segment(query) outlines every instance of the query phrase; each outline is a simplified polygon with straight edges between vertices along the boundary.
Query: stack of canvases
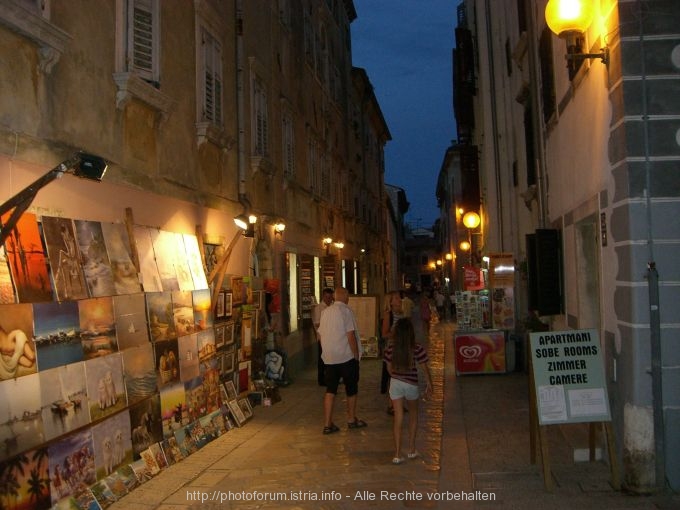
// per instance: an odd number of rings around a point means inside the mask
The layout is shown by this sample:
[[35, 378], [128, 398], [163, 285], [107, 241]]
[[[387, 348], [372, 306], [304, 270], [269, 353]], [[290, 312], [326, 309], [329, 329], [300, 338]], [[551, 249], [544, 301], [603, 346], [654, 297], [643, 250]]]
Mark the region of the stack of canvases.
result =
[[249, 410], [244, 404], [236, 421], [225, 402], [223, 380], [236, 381], [232, 373], [225, 374], [216, 344], [211, 300], [196, 237], [139, 226], [134, 227], [134, 244], [138, 253], [142, 285], [133, 261], [126, 225], [42, 216], [40, 224], [34, 214], [24, 214], [0, 251], [0, 440], [0, 507], [5, 508], [47, 508], [54, 506], [91, 508], [95, 501], [104, 506], [167, 466], [183, 458], [232, 427], [243, 423]]

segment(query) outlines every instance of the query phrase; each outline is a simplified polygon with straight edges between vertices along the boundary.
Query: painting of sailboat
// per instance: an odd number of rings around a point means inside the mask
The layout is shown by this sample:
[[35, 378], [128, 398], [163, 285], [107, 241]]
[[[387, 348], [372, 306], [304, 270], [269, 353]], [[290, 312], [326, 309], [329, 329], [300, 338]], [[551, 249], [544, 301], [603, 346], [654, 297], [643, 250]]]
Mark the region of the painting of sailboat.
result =
[[45, 437], [41, 409], [40, 376], [36, 373], [17, 379], [13, 379], [0, 382], [0, 440], [4, 448], [0, 448], [0, 462], [19, 453], [36, 447], [46, 441]]
[[87, 389], [85, 382], [85, 370], [83, 361], [43, 371], [39, 371], [41, 396], [41, 409], [45, 439], [50, 440], [68, 433], [86, 425], [91, 421], [88, 411]]
[[145, 301], [145, 297], [143, 293], [123, 295], [113, 297], [114, 312], [116, 323], [116, 334], [120, 351], [121, 350], [149, 343], [149, 332], [148, 327]]

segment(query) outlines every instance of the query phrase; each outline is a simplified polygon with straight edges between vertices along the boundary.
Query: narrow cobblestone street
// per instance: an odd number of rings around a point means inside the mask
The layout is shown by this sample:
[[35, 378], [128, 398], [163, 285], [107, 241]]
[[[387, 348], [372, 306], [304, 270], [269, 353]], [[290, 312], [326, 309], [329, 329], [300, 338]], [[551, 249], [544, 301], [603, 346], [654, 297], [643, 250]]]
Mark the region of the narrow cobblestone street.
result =
[[550, 454], [556, 487], [553, 492], [546, 492], [539, 467], [529, 463], [529, 436], [527, 375], [520, 372], [491, 376], [455, 377], [452, 342], [455, 324], [444, 321], [433, 325], [427, 344], [434, 384], [432, 399], [421, 402], [418, 449], [422, 457], [393, 466], [392, 418], [386, 413], [387, 398], [379, 393], [381, 360], [369, 359], [362, 360], [358, 416], [368, 422], [368, 427], [349, 431], [344, 423], [344, 400], [341, 387], [335, 409], [335, 422], [342, 425], [339, 434], [322, 435], [322, 388], [317, 385], [315, 368], [299, 375], [290, 386], [281, 389], [282, 401], [270, 407], [254, 407], [254, 418], [241, 428], [230, 431], [181, 462], [170, 467], [110, 507], [114, 510], [183, 509], [187, 508], [248, 510], [258, 509], [443, 508], [470, 509], [474, 508], [513, 509], [540, 508], [556, 509], [591, 508], [600, 510], [680, 508], [678, 498], [630, 496], [609, 487], [609, 468], [602, 462], [573, 464], [571, 447], [556, 427], [550, 433]]

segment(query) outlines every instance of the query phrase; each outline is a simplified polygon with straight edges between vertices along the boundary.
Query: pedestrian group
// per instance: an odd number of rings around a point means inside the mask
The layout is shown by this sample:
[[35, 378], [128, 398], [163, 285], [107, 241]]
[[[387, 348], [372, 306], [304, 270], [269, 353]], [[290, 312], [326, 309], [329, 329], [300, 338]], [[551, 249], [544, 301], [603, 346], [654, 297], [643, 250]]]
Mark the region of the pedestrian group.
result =
[[[406, 458], [414, 459], [420, 456], [415, 446], [418, 426], [418, 403], [420, 398], [419, 373], [425, 377], [425, 397], [430, 397], [432, 390], [432, 380], [428, 365], [429, 359], [426, 349], [417, 341], [411, 317], [414, 304], [412, 300], [398, 291], [388, 293], [381, 325], [381, 337], [379, 341], [379, 354], [383, 359], [383, 369], [381, 379], [381, 393], [388, 396], [387, 413], [394, 416], [393, 429], [395, 451], [392, 464], [402, 464]], [[360, 360], [363, 353], [355, 316], [348, 305], [350, 293], [343, 286], [334, 289], [327, 288], [322, 291], [322, 302], [314, 308], [313, 322], [319, 346], [318, 383], [326, 388], [323, 403], [324, 426], [322, 431], [324, 435], [332, 434], [340, 430], [333, 420], [334, 405], [340, 381], [344, 384], [346, 396], [346, 423], [349, 430], [367, 427], [368, 423], [356, 416]], [[402, 427], [405, 412], [409, 414], [406, 456], [402, 452]], [[424, 321], [426, 334], [429, 331], [429, 316]], [[429, 311], [429, 300], [425, 300]]]

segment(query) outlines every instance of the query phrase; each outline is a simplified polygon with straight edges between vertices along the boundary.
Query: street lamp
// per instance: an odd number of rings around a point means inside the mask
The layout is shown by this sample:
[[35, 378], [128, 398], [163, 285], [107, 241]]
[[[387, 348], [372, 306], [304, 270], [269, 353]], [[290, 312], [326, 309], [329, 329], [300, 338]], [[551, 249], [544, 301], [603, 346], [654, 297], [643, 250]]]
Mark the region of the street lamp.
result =
[[561, 38], [566, 39], [568, 67], [571, 73], [579, 69], [579, 63], [586, 58], [599, 58], [606, 66], [609, 62], [609, 51], [606, 42], [600, 53], [584, 53], [582, 48], [583, 42], [583, 35], [591, 24], [594, 16], [594, 2], [586, 0], [549, 0], [546, 6], [545, 13], [546, 22], [551, 31]]
[[472, 211], [467, 211], [463, 216], [462, 220], [464, 225], [467, 229], [468, 234], [467, 249], [463, 249], [463, 243], [461, 243], [461, 248], [465, 251], [469, 251], [469, 263], [472, 267], [473, 263], [472, 246], [472, 230], [476, 228], [480, 225], [481, 221], [480, 216], [476, 212]]

